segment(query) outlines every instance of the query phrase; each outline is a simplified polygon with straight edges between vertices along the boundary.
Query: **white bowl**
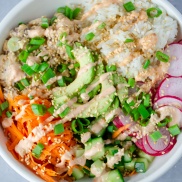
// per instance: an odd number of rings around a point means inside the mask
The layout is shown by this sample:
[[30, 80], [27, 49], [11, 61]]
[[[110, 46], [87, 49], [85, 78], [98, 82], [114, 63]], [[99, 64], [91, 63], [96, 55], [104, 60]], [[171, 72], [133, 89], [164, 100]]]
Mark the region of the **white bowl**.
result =
[[[15, 7], [8, 14], [1, 23], [0, 30], [1, 39], [0, 40], [0, 51], [4, 41], [8, 35], [8, 32], [20, 22], [26, 22], [30, 20], [35, 19], [44, 15], [51, 17], [56, 10], [59, 6], [63, 6], [70, 3], [80, 3], [80, 0], [65, 0], [67, 1], [59, 0], [23, 0]], [[137, 175], [127, 180], [129, 182], [149, 182], [153, 181], [166, 172], [170, 168], [178, 161], [182, 154], [182, 134], [179, 134], [177, 143], [171, 152], [163, 156], [156, 157], [154, 161], [146, 173]], [[3, 131], [0, 127], [0, 154], [3, 158], [14, 170], [25, 178], [29, 181], [34, 182], [39, 182], [44, 181], [38, 177], [32, 172], [23, 165], [14, 159], [10, 152], [7, 149], [6, 144], [6, 138], [3, 133]], [[168, 1], [164, 0], [153, 0], [151, 1], [161, 6], [166, 9], [169, 15], [178, 20], [179, 25], [179, 29], [178, 40], [181, 36], [182, 39], [182, 16]], [[85, 180], [85, 179], [81, 181], [88, 182], [92, 180]]]

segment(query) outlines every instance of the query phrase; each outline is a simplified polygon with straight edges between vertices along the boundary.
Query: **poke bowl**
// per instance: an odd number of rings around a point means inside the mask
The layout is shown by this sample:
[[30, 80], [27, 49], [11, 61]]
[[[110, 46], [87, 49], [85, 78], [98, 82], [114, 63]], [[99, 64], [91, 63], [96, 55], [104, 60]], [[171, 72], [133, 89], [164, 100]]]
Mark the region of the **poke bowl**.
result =
[[182, 42], [182, 16], [167, 0], [108, 0], [71, 0], [65, 1], [51, 0], [23, 0], [7, 14], [1, 23], [0, 30], [0, 46], [1, 50], [0, 59], [1, 70], [0, 75], [0, 112], [1, 116], [0, 141], [0, 155], [15, 171], [29, 181], [38, 182], [45, 181], [49, 182], [56, 181], [90, 181], [147, 182], [154, 181], [172, 167], [180, 159], [182, 150], [182, 136], [180, 132], [182, 125]]

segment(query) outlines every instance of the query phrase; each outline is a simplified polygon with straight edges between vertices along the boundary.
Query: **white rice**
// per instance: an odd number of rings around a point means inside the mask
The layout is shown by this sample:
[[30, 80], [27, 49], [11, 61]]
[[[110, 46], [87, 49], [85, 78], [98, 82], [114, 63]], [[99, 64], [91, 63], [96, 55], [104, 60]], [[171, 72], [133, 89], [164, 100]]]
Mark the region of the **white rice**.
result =
[[[110, 64], [122, 65], [123, 66], [118, 66], [118, 71], [122, 73], [123, 76], [130, 77], [136, 77], [143, 69], [143, 65], [146, 59], [150, 59], [153, 65], [156, 61], [155, 55], [156, 51], [163, 50], [166, 45], [174, 42], [175, 38], [177, 34], [177, 21], [168, 16], [166, 12], [163, 8], [159, 7], [162, 11], [162, 15], [157, 18], [150, 18], [146, 21], [139, 21], [135, 23], [127, 30], [123, 30], [124, 26], [132, 25], [126, 22], [122, 23], [119, 19], [128, 14], [124, 8], [123, 9], [123, 4], [127, 2], [132, 1], [136, 8], [136, 10], [132, 11], [133, 13], [137, 12], [145, 11], [149, 8], [158, 6], [154, 4], [149, 0], [126, 0], [122, 1], [118, 0], [117, 3], [112, 3], [108, 6], [102, 7], [102, 4], [108, 3], [110, 0], [105, 1], [98, 0], [94, 0], [92, 6], [90, 3], [84, 2], [85, 12], [87, 12], [93, 8], [93, 4], [97, 5], [95, 4], [102, 2], [100, 8], [86, 18], [87, 24], [92, 25], [89, 27], [84, 27], [84, 28], [81, 34], [81, 41], [85, 43], [85, 37], [87, 33], [94, 32], [95, 36], [93, 40], [87, 43], [92, 49], [99, 50], [107, 63]], [[112, 56], [108, 56], [114, 51], [124, 46], [124, 41], [127, 39], [133, 39], [139, 41], [146, 36], [151, 34], [155, 33], [157, 37], [157, 42], [155, 47], [146, 51], [141, 51], [139, 47], [133, 48], [124, 47], [124, 50], [113, 54]], [[133, 57], [129, 64], [123, 65], [122, 64], [122, 61], [137, 51], [141, 52], [139, 56]], [[102, 22], [106, 23], [106, 26], [104, 30], [99, 30], [98, 27]]]

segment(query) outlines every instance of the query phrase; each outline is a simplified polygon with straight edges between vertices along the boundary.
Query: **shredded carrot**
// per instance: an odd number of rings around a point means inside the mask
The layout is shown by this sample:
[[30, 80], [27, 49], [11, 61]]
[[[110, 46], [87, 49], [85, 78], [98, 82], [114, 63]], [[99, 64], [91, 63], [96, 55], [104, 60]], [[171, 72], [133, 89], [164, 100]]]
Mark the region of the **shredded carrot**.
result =
[[132, 176], [137, 173], [136, 172], [134, 169], [129, 175], [130, 176]]
[[0, 89], [0, 101], [3, 102], [4, 102], [4, 97], [1, 86]]
[[121, 127], [113, 133], [112, 138], [116, 138], [117, 137], [124, 131], [128, 129], [131, 125], [132, 124], [127, 124]]

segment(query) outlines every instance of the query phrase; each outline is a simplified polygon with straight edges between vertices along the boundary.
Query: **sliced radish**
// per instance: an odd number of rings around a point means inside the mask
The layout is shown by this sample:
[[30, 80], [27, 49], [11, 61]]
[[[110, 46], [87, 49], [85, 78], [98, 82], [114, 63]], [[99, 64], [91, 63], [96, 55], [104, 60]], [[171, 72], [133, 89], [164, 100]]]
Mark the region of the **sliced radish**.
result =
[[170, 77], [171, 78], [166, 78], [162, 83], [158, 89], [158, 92], [159, 98], [165, 96], [172, 96], [177, 97], [181, 99], [182, 99], [182, 78]]
[[177, 42], [179, 43], [177, 44], [182, 44], [182, 40], [181, 40]]
[[120, 119], [118, 118], [120, 117], [115, 117], [117, 118], [114, 118], [113, 122], [116, 127], [119, 128], [123, 126], [124, 126]]
[[173, 96], [165, 96], [160, 98], [155, 102], [154, 103], [153, 107], [155, 110], [163, 106], [174, 106], [180, 109], [181, 111], [182, 107], [182, 100], [177, 97]]
[[141, 149], [142, 150], [144, 150], [143, 141], [142, 137], [141, 139], [138, 139], [136, 143], [135, 143], [137, 147]]
[[170, 76], [174, 76], [179, 77], [177, 76], [182, 76], [182, 45], [178, 43], [179, 44], [172, 44], [168, 46], [165, 50], [165, 53], [170, 56], [170, 61], [171, 59], [170, 66], [168, 72], [168, 73]]
[[158, 130], [161, 132], [162, 136], [163, 137], [159, 139], [155, 142], [152, 140], [150, 136], [146, 136], [148, 137], [146, 139], [150, 147], [154, 150], [158, 152], [161, 152], [165, 150], [168, 146], [171, 140], [170, 134], [166, 127], [163, 127]]

